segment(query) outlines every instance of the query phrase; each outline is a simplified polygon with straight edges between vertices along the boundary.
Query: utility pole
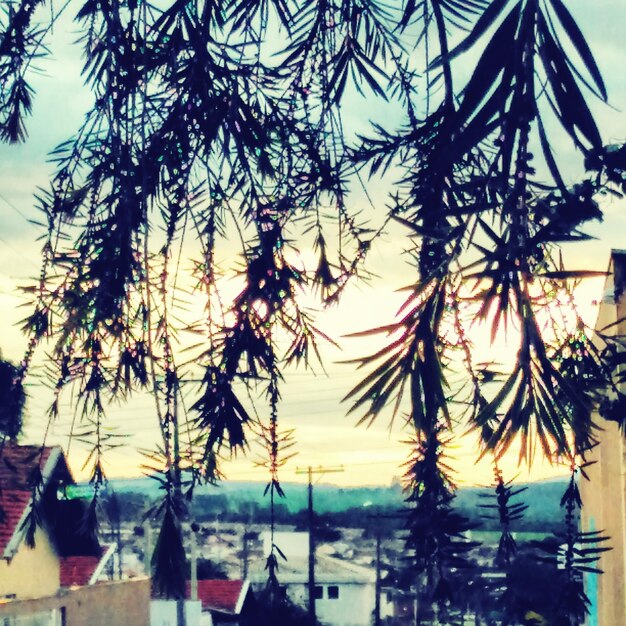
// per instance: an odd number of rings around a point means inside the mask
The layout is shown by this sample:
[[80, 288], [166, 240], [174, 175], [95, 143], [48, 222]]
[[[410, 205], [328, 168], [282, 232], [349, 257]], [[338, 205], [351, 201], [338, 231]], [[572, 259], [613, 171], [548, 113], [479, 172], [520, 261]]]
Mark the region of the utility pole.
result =
[[376, 569], [375, 592], [375, 597], [374, 626], [381, 626], [381, 621], [380, 599], [381, 593], [381, 535], [380, 524], [377, 524], [376, 535]]
[[384, 516], [379, 513], [375, 515], [368, 515], [369, 519], [376, 519], [376, 568], [375, 591], [374, 626], [381, 626], [381, 608], [380, 604], [381, 592], [381, 533], [380, 520], [383, 518], [394, 518], [398, 516]]
[[249, 548], [248, 544], [249, 536], [249, 524], [250, 523], [246, 522], [243, 533], [242, 544], [242, 578], [244, 581], [248, 578], [249, 558]]
[[337, 472], [344, 472], [343, 466], [338, 467], [326, 468], [319, 466], [316, 468], [309, 466], [305, 469], [296, 468], [295, 474], [308, 474], [308, 515], [309, 537], [308, 598], [308, 610], [312, 623], [316, 623], [315, 594], [315, 546], [314, 523], [313, 475], [314, 474], [322, 475], [326, 473]]
[[190, 547], [191, 555], [190, 600], [194, 601], [198, 600], [198, 575], [197, 569], [198, 565], [197, 560], [197, 525], [193, 523], [190, 528]]
[[144, 524], [145, 547], [144, 558], [144, 572], [146, 576], [151, 577], [152, 575], [151, 559], [153, 546], [152, 545], [152, 528], [150, 520], [147, 520]]
[[314, 521], [314, 508], [313, 493], [312, 470], [311, 465], [308, 468], [308, 523], [309, 529], [308, 584], [309, 613], [312, 625], [316, 623], [315, 590], [315, 544]]
[[382, 541], [381, 532], [381, 526], [380, 521], [383, 519], [397, 519], [399, 515], [382, 515], [380, 512], [375, 515], [368, 515], [369, 519], [376, 519], [376, 568], [375, 593], [374, 626], [381, 626], [381, 593], [382, 589], [381, 570], [381, 545]]

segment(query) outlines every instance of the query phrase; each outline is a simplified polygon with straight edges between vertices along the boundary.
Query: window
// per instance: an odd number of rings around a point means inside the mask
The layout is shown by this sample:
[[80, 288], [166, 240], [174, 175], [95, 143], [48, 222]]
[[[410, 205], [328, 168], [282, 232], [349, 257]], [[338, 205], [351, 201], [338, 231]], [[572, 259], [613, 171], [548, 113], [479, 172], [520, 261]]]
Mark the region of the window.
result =
[[316, 585], [315, 587], [314, 598], [317, 599], [322, 599], [323, 597], [323, 587], [321, 586]]
[[339, 595], [339, 590], [338, 586], [334, 585], [328, 587], [328, 598], [331, 599], [338, 599]]

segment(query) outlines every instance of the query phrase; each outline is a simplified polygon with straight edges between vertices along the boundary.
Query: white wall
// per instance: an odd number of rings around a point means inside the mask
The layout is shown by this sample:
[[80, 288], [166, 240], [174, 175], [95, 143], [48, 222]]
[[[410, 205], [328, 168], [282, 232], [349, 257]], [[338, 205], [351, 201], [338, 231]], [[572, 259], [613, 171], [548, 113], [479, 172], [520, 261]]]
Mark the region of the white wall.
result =
[[[316, 600], [316, 613], [319, 621], [329, 626], [370, 626], [373, 622], [373, 613], [375, 606], [375, 586], [372, 582], [367, 584], [359, 583], [337, 583], [339, 594], [337, 599], [328, 599], [328, 584], [318, 585], [323, 587], [323, 598]], [[308, 588], [306, 584], [286, 584], [287, 592], [290, 599], [299, 605], [304, 607], [308, 606]]]
[[[177, 601], [169, 600], [152, 600], [150, 604], [150, 626], [177, 626]], [[186, 622], [187, 626], [212, 626], [212, 621], [209, 613], [202, 613], [201, 601], [185, 601], [185, 608]]]

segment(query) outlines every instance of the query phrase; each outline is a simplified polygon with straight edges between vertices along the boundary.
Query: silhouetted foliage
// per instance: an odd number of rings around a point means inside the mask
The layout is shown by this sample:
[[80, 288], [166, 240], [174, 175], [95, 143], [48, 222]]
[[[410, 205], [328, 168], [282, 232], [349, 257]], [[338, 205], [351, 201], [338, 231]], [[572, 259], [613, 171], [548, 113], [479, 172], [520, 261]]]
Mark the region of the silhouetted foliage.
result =
[[[608, 99], [602, 76], [584, 36], [563, 0], [410, 0], [394, 6], [378, 0], [253, 2], [245, 0], [149, 3], [137, 0], [70, 0], [62, 11], [74, 11], [84, 57], [83, 78], [95, 101], [76, 133], [52, 152], [55, 174], [36, 198], [47, 228], [40, 281], [32, 287], [33, 310], [23, 324], [30, 343], [14, 382], [19, 388], [40, 343], [52, 338], [47, 371], [55, 392], [48, 418], [55, 420], [63, 390], [73, 385], [81, 423], [79, 438], [93, 447], [88, 460], [96, 498], [105, 481], [103, 457], [118, 441], [105, 429], [105, 401], [147, 388], [154, 395], [163, 444], [147, 455], [147, 470], [158, 475], [163, 487], [162, 528], [154, 559], [156, 589], [181, 598], [176, 578], [185, 567], [180, 530], [196, 482], [220, 480], [220, 458], [246, 451], [251, 438], [260, 437], [266, 449], [270, 509], [283, 494], [278, 475], [292, 436], [278, 427], [283, 368], [319, 359], [319, 343], [328, 340], [302, 299], [314, 291], [324, 305], [338, 303], [349, 281], [366, 275], [367, 254], [393, 221], [402, 227], [415, 276], [396, 321], [363, 333], [387, 337], [387, 345], [357, 363], [371, 370], [347, 396], [364, 424], [385, 413], [405, 419], [413, 452], [407, 468], [408, 545], [425, 594], [443, 610], [450, 603], [450, 568], [466, 567], [468, 522], [452, 508], [455, 487], [441, 456], [450, 433], [460, 425], [477, 432], [484, 452], [500, 457], [517, 443], [521, 462], [532, 463], [535, 452], [581, 465], [595, 440], [592, 410], [606, 386], [612, 391], [602, 414], [619, 422], [620, 339], [599, 333], [594, 344], [574, 307], [574, 284], [591, 273], [563, 266], [559, 244], [585, 240], [584, 223], [601, 218], [600, 195], [625, 191], [624, 146], [605, 146], [587, 98]], [[4, 6], [0, 24], [0, 140], [23, 141], [33, 96], [28, 79], [58, 13], [48, 14], [45, 0], [17, 0]], [[506, 334], [515, 352], [515, 363], [505, 373], [495, 364], [476, 363], [468, 331], [471, 323], [489, 326], [493, 340]], [[362, 173], [392, 186], [390, 198], [368, 221], [355, 197], [364, 185]], [[566, 141], [587, 173], [570, 185], [552, 145]], [[224, 299], [221, 257], [239, 254], [238, 294]], [[364, 97], [374, 102], [371, 132], [347, 130], [348, 112], [357, 111]], [[182, 301], [191, 292], [205, 296], [201, 320], [181, 321]], [[513, 493], [500, 481], [499, 516], [504, 525], [522, 511], [508, 502]], [[193, 270], [183, 280], [180, 257], [185, 248], [194, 256]], [[506, 529], [499, 557], [506, 562], [514, 553]], [[183, 394], [182, 382], [194, 370], [200, 386]], [[199, 339], [182, 357], [183, 330]], [[267, 560], [270, 580], [275, 586], [276, 546]], [[297, 246], [313, 251], [311, 268], [300, 261]], [[572, 588], [567, 600], [584, 609], [584, 598]]]
[[609, 538], [600, 531], [590, 531], [586, 532], [579, 530], [579, 515], [582, 503], [576, 477], [578, 470], [573, 467], [570, 480], [561, 500], [561, 506], [564, 510], [564, 519], [563, 530], [536, 546], [544, 553], [537, 558], [555, 565], [560, 569], [552, 610], [554, 623], [560, 626], [571, 626], [583, 623], [588, 612], [590, 601], [585, 592], [583, 578], [584, 573], [602, 573], [597, 564], [602, 552], [612, 549], [605, 544]]
[[443, 447], [439, 432], [435, 432], [426, 439], [415, 443], [416, 452], [408, 462], [406, 476], [409, 508], [406, 525], [408, 532], [406, 543], [407, 556], [411, 559], [420, 593], [419, 607], [420, 615], [424, 615], [432, 605], [436, 606], [439, 619], [446, 621], [450, 609], [455, 603], [460, 586], [453, 584], [454, 572], [463, 571], [466, 582], [476, 568], [468, 553], [479, 544], [466, 539], [466, 533], [476, 526], [452, 508], [455, 486], [450, 481], [450, 472], [443, 460]]
[[289, 624], [295, 626], [318, 626], [318, 622], [313, 621], [305, 610], [293, 603], [283, 592], [277, 596], [273, 595], [266, 590], [257, 595], [256, 602], [256, 609], [253, 614], [247, 618], [249, 621], [245, 623], [249, 626], [273, 626], [277, 624]]
[[226, 573], [220, 565], [209, 559], [202, 558], [197, 560], [197, 576], [198, 580], [228, 579]]
[[165, 505], [163, 515], [163, 519], [151, 563], [153, 596], [175, 599], [185, 599], [185, 586], [187, 578], [187, 572], [184, 547], [182, 541], [182, 534], [178, 525], [178, 519], [171, 506]]
[[0, 359], [0, 436], [8, 438], [12, 440], [16, 440], [21, 431], [23, 422], [23, 413], [26, 397], [21, 378], [19, 368], [7, 361]]

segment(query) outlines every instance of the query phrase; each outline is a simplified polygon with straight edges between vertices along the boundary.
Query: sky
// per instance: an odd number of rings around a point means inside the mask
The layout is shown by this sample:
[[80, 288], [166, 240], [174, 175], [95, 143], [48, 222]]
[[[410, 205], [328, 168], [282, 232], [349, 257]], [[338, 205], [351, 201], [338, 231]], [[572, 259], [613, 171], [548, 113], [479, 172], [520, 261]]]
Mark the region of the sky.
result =
[[[391, 428], [383, 417], [369, 428], [355, 426], [357, 416], [346, 416], [348, 405], [340, 401], [362, 374], [345, 361], [368, 353], [371, 347], [344, 335], [390, 322], [404, 296], [397, 291], [413, 279], [411, 270], [398, 253], [397, 236], [392, 233], [374, 247], [369, 268], [378, 276], [369, 282], [352, 286], [338, 308], [321, 313], [317, 324], [341, 344], [341, 350], [328, 345], [324, 351], [325, 373], [318, 366], [314, 374], [301, 369], [287, 373], [280, 413], [281, 425], [295, 429], [297, 455], [282, 470], [282, 481], [305, 480], [295, 469], [310, 465], [345, 469], [340, 473], [330, 474], [322, 480], [344, 485], [388, 484], [403, 472], [402, 465], [409, 452], [399, 418]], [[61, 23], [54, 34], [52, 56], [38, 64], [45, 71], [33, 78], [36, 94], [33, 115], [28, 123], [29, 139], [24, 145], [0, 145], [0, 343], [3, 357], [19, 363], [27, 343], [17, 323], [29, 313], [19, 287], [31, 283], [39, 272], [42, 228], [32, 222], [39, 220], [33, 196], [38, 186], [45, 186], [52, 169], [46, 156], [57, 144], [72, 135], [90, 102], [90, 93], [82, 87], [80, 51], [69, 44], [75, 37], [71, 24]], [[593, 103], [605, 143], [626, 141], [626, 74], [623, 69], [626, 52], [622, 31], [626, 20], [626, 2], [615, 0], [593, 4], [583, 0], [572, 0], [566, 4], [576, 16], [591, 45], [607, 85], [611, 106]], [[136, 449], [150, 447], [157, 439], [156, 419], [151, 399], [139, 395], [123, 405], [108, 408], [110, 424], [131, 433], [122, 447], [109, 453], [109, 475], [138, 475], [142, 458]], [[606, 270], [610, 248], [626, 248], [626, 203], [610, 198], [603, 205], [605, 220], [586, 229], [597, 239], [565, 249], [566, 256], [576, 268]], [[475, 446], [470, 437], [459, 438], [452, 450], [459, 484], [489, 484], [492, 468], [488, 461], [477, 464]], [[34, 378], [30, 378], [25, 440], [36, 442], [47, 424], [46, 409], [51, 399], [50, 391]], [[252, 445], [247, 459], [240, 458], [223, 466], [227, 477], [233, 480], [266, 480], [264, 474], [251, 463], [261, 452]], [[581, 305], [591, 323], [595, 311], [594, 302], [601, 299], [603, 279], [592, 279], [576, 293]], [[516, 456], [505, 459], [504, 466], [509, 475], [519, 474], [520, 479], [548, 477], [563, 470], [537, 461], [530, 473], [526, 468], [516, 469]], [[74, 415], [70, 403], [65, 404], [59, 422], [53, 426], [49, 441], [68, 446], [67, 434]], [[85, 452], [76, 441], [70, 446], [70, 461], [78, 478]], [[503, 359], [502, 346], [490, 347], [486, 338], [477, 338], [485, 357], [497, 355]]]

